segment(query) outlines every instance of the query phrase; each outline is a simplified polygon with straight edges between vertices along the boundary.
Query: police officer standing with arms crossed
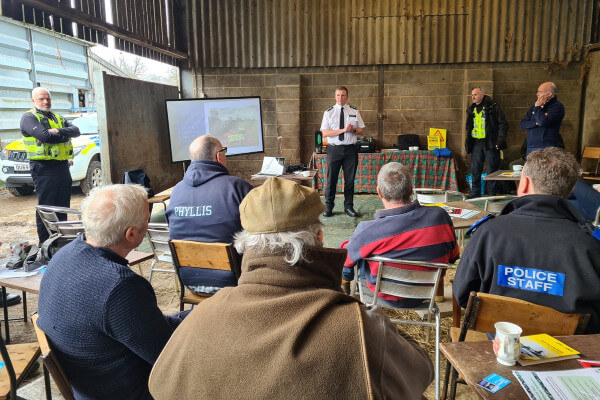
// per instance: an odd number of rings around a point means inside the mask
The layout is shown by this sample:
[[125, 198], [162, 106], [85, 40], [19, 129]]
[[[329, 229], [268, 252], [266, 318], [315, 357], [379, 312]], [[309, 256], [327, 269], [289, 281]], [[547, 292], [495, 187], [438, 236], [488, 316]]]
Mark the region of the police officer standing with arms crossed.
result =
[[344, 212], [351, 217], [358, 217], [353, 207], [354, 183], [355, 175], [358, 163], [358, 152], [356, 146], [356, 135], [363, 135], [365, 125], [357, 108], [346, 104], [348, 97], [348, 88], [339, 85], [335, 92], [336, 105], [329, 108], [324, 112], [321, 128], [323, 136], [328, 138], [327, 155], [327, 182], [325, 194], [326, 211], [322, 214], [326, 217], [331, 217], [333, 213], [336, 189], [340, 166], [343, 170], [345, 183], [344, 188]]
[[[38, 87], [32, 90], [32, 102], [35, 106], [23, 115], [20, 126], [26, 151], [30, 161], [31, 174], [37, 195], [39, 205], [70, 207], [70, 201], [72, 180], [69, 169], [69, 159], [73, 159], [73, 147], [70, 139], [80, 135], [79, 128], [69, 123], [61, 116], [50, 111], [51, 107], [51, 98], [50, 93], [46, 88]], [[36, 220], [38, 236], [41, 245], [48, 237], [48, 232], [36, 212]], [[66, 219], [66, 215], [59, 215], [59, 219]]]

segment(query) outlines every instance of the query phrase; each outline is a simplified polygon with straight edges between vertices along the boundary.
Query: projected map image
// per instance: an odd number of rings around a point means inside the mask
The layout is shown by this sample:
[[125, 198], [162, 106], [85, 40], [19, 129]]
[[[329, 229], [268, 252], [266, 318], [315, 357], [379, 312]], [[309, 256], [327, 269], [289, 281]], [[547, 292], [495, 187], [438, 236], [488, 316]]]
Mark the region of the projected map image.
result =
[[210, 134], [218, 138], [223, 146], [228, 148], [227, 155], [247, 154], [264, 151], [260, 101], [260, 97], [248, 97], [246, 98], [223, 98], [167, 100], [166, 104], [171, 150], [171, 157], [173, 162], [189, 160], [188, 148], [190, 143], [200, 135]]
[[260, 137], [259, 130], [256, 119], [257, 111], [257, 107], [252, 105], [241, 107], [209, 108], [208, 114], [208, 129], [211, 134], [219, 139], [224, 147], [229, 147], [258, 146]]

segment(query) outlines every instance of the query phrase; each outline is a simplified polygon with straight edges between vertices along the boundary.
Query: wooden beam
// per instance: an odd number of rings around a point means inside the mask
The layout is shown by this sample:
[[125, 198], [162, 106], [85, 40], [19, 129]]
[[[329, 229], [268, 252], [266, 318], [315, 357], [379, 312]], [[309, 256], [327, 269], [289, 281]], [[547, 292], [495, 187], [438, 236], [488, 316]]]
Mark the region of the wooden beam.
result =
[[161, 53], [177, 59], [187, 59], [187, 54], [181, 51], [172, 48], [121, 28], [116, 25], [109, 24], [104, 21], [75, 9], [71, 8], [65, 3], [56, 3], [56, 5], [52, 5], [40, 0], [11, 0], [16, 4], [24, 4], [39, 10], [43, 10], [51, 13], [57, 17], [64, 17], [72, 20], [72, 21], [84, 26], [106, 32], [118, 38], [132, 43]]

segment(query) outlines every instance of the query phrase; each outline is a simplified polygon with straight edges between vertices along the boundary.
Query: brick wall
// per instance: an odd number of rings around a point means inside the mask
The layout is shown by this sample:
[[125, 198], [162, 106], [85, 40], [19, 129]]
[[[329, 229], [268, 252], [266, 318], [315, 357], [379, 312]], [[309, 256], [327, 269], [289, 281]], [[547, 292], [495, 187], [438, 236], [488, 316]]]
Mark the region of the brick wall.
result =
[[[561, 129], [568, 151], [576, 152], [578, 140], [582, 86], [580, 82], [581, 63], [569, 64], [551, 72], [549, 64], [502, 63], [492, 64], [401, 66], [357, 66], [320, 68], [242, 69], [209, 69], [204, 71], [204, 92], [210, 97], [261, 96], [264, 130], [265, 154], [230, 157], [228, 167], [232, 173], [245, 178], [259, 169], [263, 155], [284, 156], [291, 163], [307, 163], [314, 149], [314, 131], [319, 129], [324, 110], [335, 104], [334, 93], [336, 86], [343, 85], [349, 88], [349, 103], [359, 109], [366, 125], [365, 135], [375, 138], [379, 147], [390, 147], [396, 143], [398, 134], [420, 134], [421, 146], [425, 146], [429, 127], [448, 129], [448, 145], [458, 160], [460, 181], [469, 168], [469, 159], [464, 153], [464, 138], [465, 110], [470, 104], [470, 92], [473, 87], [480, 86], [503, 108], [510, 126], [507, 144], [517, 147], [522, 143], [525, 132], [519, 129], [519, 123], [527, 110], [535, 101], [535, 94], [540, 83], [551, 79], [557, 84], [559, 100], [565, 104], [566, 116]], [[378, 133], [378, 93], [381, 83], [382, 89], [382, 109], [383, 133]], [[600, 64], [595, 72], [600, 73]]]
[[[587, 83], [585, 95], [585, 112], [582, 129], [582, 149], [586, 146], [592, 146], [596, 147], [600, 146], [600, 96], [598, 95], [600, 92], [600, 51], [596, 50], [589, 53], [589, 57], [586, 64], [589, 68], [587, 79]], [[587, 159], [582, 159], [582, 165], [585, 170], [595, 169], [596, 164], [593, 160]]]

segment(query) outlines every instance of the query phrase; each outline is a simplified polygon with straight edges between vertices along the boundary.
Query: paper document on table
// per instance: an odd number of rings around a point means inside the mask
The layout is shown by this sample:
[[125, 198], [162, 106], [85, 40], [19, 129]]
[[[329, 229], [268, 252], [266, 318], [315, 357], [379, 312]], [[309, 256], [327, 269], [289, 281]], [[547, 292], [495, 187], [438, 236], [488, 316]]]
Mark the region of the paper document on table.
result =
[[447, 205], [443, 203], [432, 203], [430, 204], [423, 204], [423, 206], [436, 206], [442, 208], [447, 211], [450, 216], [454, 218], [454, 217], [464, 219], [468, 219], [473, 217], [481, 211], [472, 210], [461, 208], [452, 207]]
[[582, 369], [540, 372], [528, 371], [513, 371], [513, 373], [531, 400], [581, 400], [600, 399], [600, 369], [592, 368]]
[[255, 175], [262, 176], [278, 176], [283, 175], [285, 169], [284, 164], [284, 158], [278, 157], [264, 157], [262, 167], [259, 173]]
[[5, 268], [0, 268], [0, 279], [13, 278], [19, 278], [31, 276], [39, 274], [44, 271], [46, 266], [42, 266], [42, 267], [32, 271], [27, 272], [22, 268], [17, 269], [13, 270]]

